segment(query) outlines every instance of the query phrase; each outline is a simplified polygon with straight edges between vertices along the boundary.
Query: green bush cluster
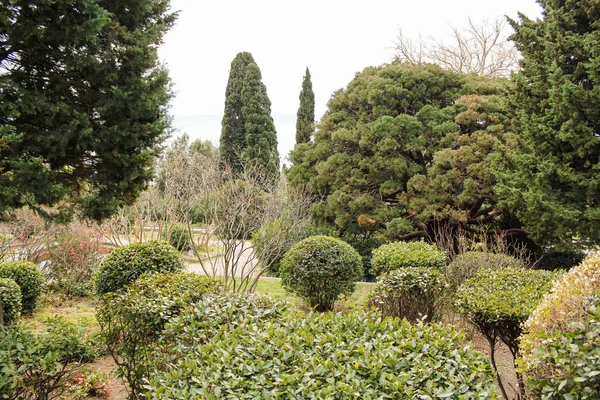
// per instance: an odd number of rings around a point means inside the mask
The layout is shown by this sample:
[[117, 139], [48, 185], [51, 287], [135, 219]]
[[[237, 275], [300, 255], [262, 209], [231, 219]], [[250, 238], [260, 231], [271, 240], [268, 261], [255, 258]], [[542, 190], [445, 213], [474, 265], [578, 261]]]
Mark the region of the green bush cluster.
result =
[[526, 375], [529, 388], [536, 398], [548, 399], [563, 398], [594, 399], [600, 397], [600, 297], [600, 255], [594, 255], [587, 258], [579, 265], [573, 268], [558, 281], [530, 316], [524, 326], [526, 332], [523, 336], [521, 344], [521, 357], [519, 361], [519, 367]]
[[206, 294], [224, 291], [222, 285], [219, 281], [192, 273], [152, 273], [143, 275], [129, 285], [123, 290], [105, 295], [97, 313], [97, 318], [110, 352], [119, 369], [119, 373], [127, 380], [134, 395], [141, 393], [143, 379], [147, 378], [150, 359], [150, 347], [159, 337], [166, 323], [172, 318], [176, 316], [187, 306], [202, 299]]
[[2, 305], [3, 321], [5, 325], [9, 325], [15, 322], [20, 316], [22, 312], [22, 300], [21, 289], [14, 280], [7, 278], [0, 278], [0, 300]]
[[355, 287], [355, 282], [359, 280], [362, 275], [362, 268], [360, 255], [348, 244], [338, 239], [325, 236], [312, 236], [297, 243], [287, 252], [281, 262], [280, 272], [283, 286], [288, 290], [298, 295], [306, 301], [309, 307], [318, 311], [332, 310], [336, 300], [340, 295], [352, 293]]
[[174, 224], [169, 233], [168, 243], [175, 248], [180, 251], [187, 251], [192, 249], [193, 243], [189, 233], [188, 227], [183, 224]]
[[464, 345], [461, 335], [449, 327], [410, 323], [397, 319], [381, 319], [374, 315], [365, 314], [313, 313], [303, 318], [295, 315], [256, 323], [251, 327], [241, 326], [225, 334], [216, 336], [208, 343], [190, 352], [167, 370], [151, 375], [147, 396], [154, 399], [253, 399], [257, 398], [346, 399], [354, 398], [369, 399], [397, 398], [416, 399], [423, 398], [496, 399], [491, 369], [484, 356]]
[[95, 276], [95, 289], [98, 294], [103, 294], [119, 290], [145, 273], [160, 272], [172, 272], [184, 270], [184, 263], [177, 249], [164, 242], [152, 241], [143, 243], [136, 243], [120, 247], [116, 249], [103, 259]]
[[373, 251], [372, 268], [373, 272], [378, 275], [387, 272], [400, 268], [409, 267], [415, 267], [436, 268], [440, 270], [444, 269], [446, 265], [446, 253], [438, 249], [435, 244], [429, 244], [422, 241], [417, 242], [395, 242], [383, 245]]
[[373, 251], [377, 248], [388, 242], [388, 240], [382, 235], [372, 232], [366, 232], [368, 233], [356, 234], [348, 233], [341, 236], [340, 239], [351, 245], [362, 257], [363, 271], [363, 278], [365, 281], [372, 282], [376, 280], [377, 274], [373, 271], [372, 266]]
[[31, 262], [25, 261], [10, 261], [0, 265], [0, 278], [6, 278], [14, 280], [20, 288], [22, 297], [22, 313], [27, 314], [32, 313], [38, 303], [39, 298], [43, 291], [45, 279], [44, 275], [37, 265]]
[[464, 281], [471, 278], [481, 269], [516, 268], [526, 268], [525, 263], [521, 260], [506, 254], [500, 254], [485, 252], [473, 251], [457, 255], [453, 261], [447, 266], [446, 275], [451, 288], [454, 292]]
[[440, 316], [440, 309], [445, 298], [446, 280], [443, 274], [436, 269], [421, 267], [405, 267], [386, 273], [379, 277], [377, 286], [370, 295], [368, 305], [377, 309], [385, 316], [404, 318], [413, 322], [424, 319], [427, 323]]
[[81, 363], [93, 359], [96, 355], [95, 346], [91, 339], [85, 336], [85, 329], [66, 322], [62, 319], [56, 318], [48, 321], [50, 328], [45, 332], [40, 334], [18, 327], [0, 329], [0, 398], [15, 399], [41, 399], [58, 398], [72, 379]]

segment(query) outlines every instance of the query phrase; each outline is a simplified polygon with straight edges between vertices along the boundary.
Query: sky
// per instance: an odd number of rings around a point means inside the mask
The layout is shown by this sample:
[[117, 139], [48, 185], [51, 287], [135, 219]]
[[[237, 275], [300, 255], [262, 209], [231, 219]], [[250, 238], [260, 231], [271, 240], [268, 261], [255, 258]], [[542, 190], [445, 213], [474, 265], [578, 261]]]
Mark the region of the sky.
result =
[[335, 91], [346, 86], [358, 72], [369, 66], [381, 65], [390, 61], [394, 53], [392, 47], [400, 27], [408, 38], [433, 37], [442, 41], [451, 31], [451, 27], [464, 25], [468, 17], [477, 22], [505, 15], [516, 19], [518, 11], [532, 18], [540, 17], [541, 7], [533, 0], [423, 0], [419, 1], [383, 0], [358, 1], [353, 0], [215, 0], [171, 0], [172, 10], [180, 12], [174, 27], [165, 36], [163, 45], [159, 49], [160, 60], [166, 64], [174, 85], [175, 97], [170, 104], [176, 136], [186, 132], [192, 140], [207, 139], [218, 145], [230, 63], [238, 52], [247, 51], [252, 54], [260, 69], [272, 106], [272, 114], [278, 134], [279, 152], [284, 162], [295, 141], [295, 123], [302, 81], [306, 67], [310, 69], [315, 96], [316, 120], [320, 119], [326, 110], [328, 100]]

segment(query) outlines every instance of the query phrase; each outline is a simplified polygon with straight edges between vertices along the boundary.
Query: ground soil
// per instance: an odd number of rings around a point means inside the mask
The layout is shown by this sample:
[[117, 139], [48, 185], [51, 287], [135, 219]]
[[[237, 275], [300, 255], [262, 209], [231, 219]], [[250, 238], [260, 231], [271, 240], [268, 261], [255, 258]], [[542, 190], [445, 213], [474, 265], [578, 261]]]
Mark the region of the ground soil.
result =
[[109, 379], [104, 388], [104, 397], [93, 397], [93, 399], [125, 400], [128, 393], [126, 383], [116, 375], [116, 366], [113, 360], [109, 355], [95, 360], [92, 366], [93, 370], [99, 372], [108, 374]]

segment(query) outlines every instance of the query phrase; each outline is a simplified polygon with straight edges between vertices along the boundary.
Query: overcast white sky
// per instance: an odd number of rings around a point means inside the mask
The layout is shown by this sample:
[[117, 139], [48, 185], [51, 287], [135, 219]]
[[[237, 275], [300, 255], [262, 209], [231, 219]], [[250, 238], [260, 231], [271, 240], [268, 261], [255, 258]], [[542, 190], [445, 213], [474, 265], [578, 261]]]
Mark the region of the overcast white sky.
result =
[[251, 52], [261, 71], [272, 106], [272, 113], [277, 127], [280, 154], [285, 157], [294, 145], [295, 116], [299, 103], [298, 99], [305, 68], [310, 68], [316, 100], [316, 119], [320, 119], [333, 92], [349, 83], [356, 73], [368, 66], [379, 65], [390, 61], [393, 54], [391, 48], [400, 26], [409, 37], [431, 36], [441, 39], [449, 33], [451, 25], [462, 26], [468, 15], [474, 22], [502, 15], [517, 16], [517, 10], [533, 18], [540, 16], [541, 8], [534, 0], [423, 0], [419, 1], [383, 0], [360, 1], [354, 0], [216, 0], [172, 0], [172, 9], [180, 11], [179, 18], [172, 30], [167, 34], [159, 52], [161, 58], [168, 66], [176, 94], [171, 110], [178, 133], [187, 132], [192, 139], [203, 138], [218, 143], [227, 80], [231, 61], [239, 51]]

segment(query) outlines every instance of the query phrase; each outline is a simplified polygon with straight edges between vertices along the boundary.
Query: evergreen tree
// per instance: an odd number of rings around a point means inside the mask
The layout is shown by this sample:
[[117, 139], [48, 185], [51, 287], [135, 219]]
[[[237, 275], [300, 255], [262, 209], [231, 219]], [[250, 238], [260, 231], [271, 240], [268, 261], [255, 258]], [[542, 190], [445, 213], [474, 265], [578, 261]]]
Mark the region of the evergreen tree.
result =
[[220, 154], [223, 164], [229, 165], [237, 171], [241, 170], [243, 165], [242, 158], [246, 145], [245, 122], [242, 113], [242, 91], [244, 79], [249, 65], [255, 63], [251, 54], [247, 52], [241, 52], [236, 55], [232, 62], [228, 81], [226, 89], [226, 94], [224, 115], [222, 121], [222, 130], [220, 140]]
[[157, 153], [158, 144], [165, 138], [169, 125], [166, 109], [169, 98], [167, 71], [158, 65], [157, 49], [165, 32], [173, 25], [176, 15], [169, 12], [169, 0], [84, 1], [0, 0], [0, 213], [26, 205], [43, 213], [42, 205], [61, 204], [60, 209], [68, 214], [78, 205], [84, 216], [100, 220], [108, 216], [124, 203], [131, 203], [152, 176], [151, 165]]
[[315, 127], [315, 104], [314, 93], [312, 89], [312, 85], [310, 72], [308, 68], [306, 68], [306, 72], [303, 79], [302, 88], [299, 98], [300, 100], [300, 105], [297, 113], [296, 132], [296, 144], [309, 142], [314, 131]]
[[520, 22], [510, 21], [516, 31], [512, 38], [523, 55], [520, 74], [516, 74], [514, 91], [511, 101], [520, 138], [520, 151], [510, 155], [507, 172], [500, 175], [501, 183], [497, 189], [503, 203], [512, 209], [537, 241], [548, 244], [570, 246], [574, 237], [586, 238], [595, 241], [600, 239], [600, 15], [600, 2], [589, 0], [542, 0], [543, 19], [531, 20], [520, 14]]
[[277, 175], [279, 170], [279, 155], [277, 149], [277, 137], [276, 132], [271, 114], [271, 104], [267, 94], [265, 85], [261, 82], [261, 73], [256, 63], [248, 64], [246, 75], [243, 82], [243, 86], [241, 95], [242, 103], [242, 116], [244, 123], [245, 131], [246, 147], [244, 153], [244, 159], [247, 165], [253, 167], [258, 167], [269, 175], [273, 177]]

